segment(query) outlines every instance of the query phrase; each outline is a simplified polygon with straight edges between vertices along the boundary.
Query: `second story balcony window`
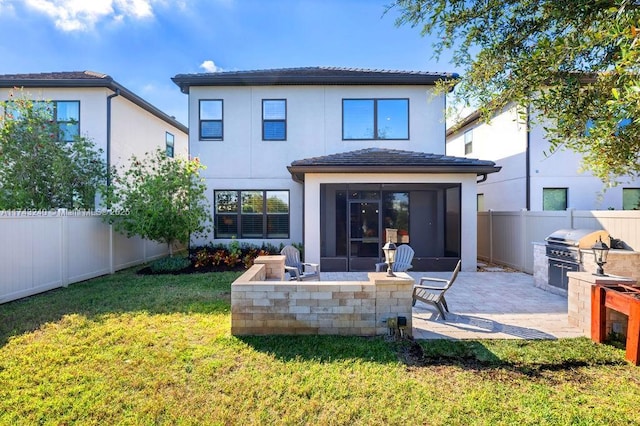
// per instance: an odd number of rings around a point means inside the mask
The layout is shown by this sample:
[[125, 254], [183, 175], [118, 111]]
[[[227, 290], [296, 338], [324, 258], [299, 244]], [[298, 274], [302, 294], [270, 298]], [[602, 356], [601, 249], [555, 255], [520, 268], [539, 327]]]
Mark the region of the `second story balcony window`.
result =
[[409, 99], [343, 99], [343, 140], [388, 140], [392, 139], [401, 140], [409, 139]]

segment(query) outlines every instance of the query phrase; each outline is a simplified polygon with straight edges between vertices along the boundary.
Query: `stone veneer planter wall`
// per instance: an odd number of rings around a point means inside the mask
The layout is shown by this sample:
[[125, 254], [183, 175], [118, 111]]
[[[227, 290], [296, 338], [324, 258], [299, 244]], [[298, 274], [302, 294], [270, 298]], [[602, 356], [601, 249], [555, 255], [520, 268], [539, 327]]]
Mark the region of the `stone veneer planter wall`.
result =
[[[231, 331], [232, 335], [309, 334], [373, 336], [389, 334], [386, 322], [387, 318], [405, 317], [407, 322], [405, 332], [410, 336], [412, 327], [412, 297], [413, 279], [404, 273], [396, 273], [397, 277], [387, 277], [385, 273], [369, 273], [369, 281], [309, 281], [305, 282], [291, 281], [284, 281], [279, 277], [268, 276], [266, 265], [258, 263], [254, 265], [232, 284], [231, 297], [232, 320]], [[284, 270], [276, 267], [270, 269], [276, 272]], [[275, 262], [278, 256], [271, 256]]]

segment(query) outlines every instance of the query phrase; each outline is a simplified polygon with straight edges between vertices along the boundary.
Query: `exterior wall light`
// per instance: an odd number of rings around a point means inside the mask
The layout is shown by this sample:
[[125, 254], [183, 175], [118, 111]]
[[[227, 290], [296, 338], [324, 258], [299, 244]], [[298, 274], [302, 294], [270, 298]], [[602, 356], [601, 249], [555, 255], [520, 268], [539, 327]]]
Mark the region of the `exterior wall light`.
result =
[[395, 257], [397, 246], [393, 242], [389, 241], [382, 248], [385, 255], [385, 262], [388, 266], [387, 271], [387, 276], [391, 277], [395, 276], [392, 269], [395, 261]]
[[592, 250], [594, 254], [595, 262], [598, 266], [596, 273], [592, 275], [601, 276], [608, 276], [604, 273], [603, 266], [606, 262], [609, 250], [609, 247], [604, 243], [600, 237], [598, 241], [592, 246]]

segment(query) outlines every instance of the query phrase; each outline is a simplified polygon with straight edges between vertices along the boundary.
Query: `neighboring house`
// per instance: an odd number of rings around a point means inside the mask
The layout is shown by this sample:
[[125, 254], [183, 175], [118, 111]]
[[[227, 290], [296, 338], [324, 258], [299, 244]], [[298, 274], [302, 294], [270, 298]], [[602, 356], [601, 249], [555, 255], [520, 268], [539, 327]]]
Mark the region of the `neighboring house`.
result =
[[[466, 156], [493, 161], [502, 168], [501, 173], [488, 176], [487, 180], [478, 185], [478, 211], [489, 210], [511, 211], [525, 209], [533, 211], [575, 209], [580, 210], [637, 209], [640, 198], [640, 182], [633, 182], [633, 177], [619, 178], [619, 185], [606, 190], [602, 181], [587, 172], [579, 173], [581, 155], [569, 150], [563, 150], [552, 153], [542, 125], [537, 119], [531, 120], [526, 109], [511, 103], [501, 111], [495, 114], [488, 125], [481, 119], [479, 111], [473, 112], [447, 131], [446, 154], [454, 156]], [[527, 120], [532, 122], [531, 129], [527, 132]]]
[[242, 242], [281, 244], [303, 242], [305, 261], [321, 263], [322, 271], [373, 271], [381, 258], [388, 227], [396, 236], [396, 243], [408, 243], [415, 249], [414, 270], [452, 269], [460, 257], [466, 270], [476, 270], [476, 181], [478, 176], [499, 171], [493, 162], [445, 156], [445, 95], [435, 90], [435, 82], [456, 77], [452, 74], [311, 67], [303, 68], [176, 75], [173, 80], [189, 98], [190, 153], [208, 167], [204, 173], [213, 205], [214, 231], [207, 237], [194, 243], [226, 243], [236, 238]]
[[141, 156], [161, 146], [171, 156], [188, 156], [188, 131], [187, 127], [116, 82], [109, 75], [88, 71], [80, 72], [62, 72], [27, 74], [0, 75], [0, 99], [7, 100], [10, 92], [23, 89], [25, 94], [35, 100], [52, 102], [55, 118], [64, 128], [64, 135], [70, 141], [76, 136], [86, 137], [93, 141], [96, 147], [103, 150], [108, 165], [115, 166], [127, 161], [133, 155]]

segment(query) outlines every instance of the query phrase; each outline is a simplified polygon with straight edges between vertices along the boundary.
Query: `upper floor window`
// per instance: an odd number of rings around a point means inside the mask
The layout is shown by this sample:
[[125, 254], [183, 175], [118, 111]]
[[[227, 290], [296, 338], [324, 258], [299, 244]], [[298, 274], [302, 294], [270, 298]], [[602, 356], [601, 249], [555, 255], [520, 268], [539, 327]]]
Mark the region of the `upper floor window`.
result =
[[[59, 141], [72, 142], [75, 138], [80, 136], [80, 101], [36, 101], [33, 105], [34, 109], [56, 123], [58, 127]], [[16, 109], [9, 108], [4, 112], [15, 120], [22, 120], [20, 112]]]
[[343, 99], [343, 140], [402, 139], [409, 139], [409, 99]]
[[465, 155], [472, 153], [473, 147], [473, 131], [472, 129], [467, 131], [464, 134], [464, 147]]
[[567, 201], [567, 196], [568, 188], [543, 188], [543, 210], [566, 210], [568, 206]]
[[223, 140], [223, 100], [220, 99], [216, 100], [200, 100], [199, 111], [199, 121], [200, 139], [205, 140]]
[[80, 101], [54, 101], [54, 119], [57, 123], [59, 127], [60, 140], [70, 142], [74, 140], [75, 138], [80, 136]]
[[640, 210], [640, 188], [623, 188], [623, 210]]
[[264, 99], [262, 102], [263, 140], [286, 140], [286, 100], [282, 99], [276, 100], [270, 100]]
[[173, 134], [166, 132], [165, 142], [166, 150], [166, 155], [169, 157], [173, 158], [174, 156], [174, 143], [175, 139]]

